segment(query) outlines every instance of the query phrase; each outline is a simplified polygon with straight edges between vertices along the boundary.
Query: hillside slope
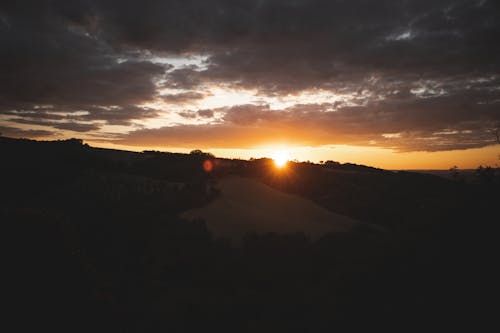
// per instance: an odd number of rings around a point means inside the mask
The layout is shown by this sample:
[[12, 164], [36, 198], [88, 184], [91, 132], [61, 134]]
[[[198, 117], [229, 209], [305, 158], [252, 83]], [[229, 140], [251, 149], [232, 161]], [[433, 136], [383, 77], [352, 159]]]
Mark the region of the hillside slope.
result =
[[246, 233], [288, 233], [303, 232], [314, 239], [326, 233], [348, 231], [355, 225], [356, 221], [348, 217], [331, 212], [309, 200], [274, 189], [254, 179], [232, 176], [221, 179], [217, 184], [221, 192], [220, 196], [205, 206], [189, 210], [181, 215], [188, 219], [204, 219], [210, 231], [217, 237], [227, 237], [240, 240]]

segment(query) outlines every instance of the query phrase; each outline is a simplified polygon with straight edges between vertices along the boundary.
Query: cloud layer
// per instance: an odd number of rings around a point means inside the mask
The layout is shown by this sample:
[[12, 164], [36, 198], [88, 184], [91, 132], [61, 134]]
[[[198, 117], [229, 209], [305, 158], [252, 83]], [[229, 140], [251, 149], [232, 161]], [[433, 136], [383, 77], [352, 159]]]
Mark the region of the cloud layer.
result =
[[[402, 151], [464, 149], [492, 144], [495, 138], [491, 131], [500, 124], [500, 45], [497, 41], [500, 31], [500, 3], [492, 0], [459, 1], [281, 0], [186, 0], [180, 1], [80, 0], [76, 1], [3, 1], [0, 7], [0, 59], [2, 66], [0, 85], [0, 119], [3, 133], [18, 136], [37, 136], [58, 135], [62, 131], [106, 137], [105, 126], [118, 125], [121, 129], [112, 137], [125, 144], [179, 147], [249, 147], [277, 141], [300, 145], [349, 144], [389, 147]], [[220, 90], [251, 94], [247, 101], [224, 97]], [[295, 97], [294, 102], [277, 107], [276, 102]], [[313, 92], [319, 100], [301, 99], [304, 94]], [[218, 105], [211, 105], [209, 100], [219, 97]]]

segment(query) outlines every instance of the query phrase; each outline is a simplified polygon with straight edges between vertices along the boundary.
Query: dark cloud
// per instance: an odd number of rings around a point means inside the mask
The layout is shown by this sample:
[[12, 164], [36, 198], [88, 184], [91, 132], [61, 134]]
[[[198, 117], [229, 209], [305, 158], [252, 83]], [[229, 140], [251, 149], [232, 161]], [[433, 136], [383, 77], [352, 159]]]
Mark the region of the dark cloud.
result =
[[0, 125], [0, 135], [4, 136], [20, 138], [31, 138], [46, 137], [50, 136], [55, 133], [50, 131], [42, 130], [38, 130], [30, 129], [26, 130], [14, 127], [8, 126], [4, 126]]
[[206, 97], [208, 95], [203, 93], [190, 91], [191, 92], [187, 92], [175, 94], [171, 94], [163, 95], [161, 96], [162, 100], [166, 102], [166, 103], [179, 104], [189, 104], [193, 102], [197, 101]]
[[208, 118], [212, 118], [214, 116], [214, 112], [213, 110], [205, 109], [203, 110], [201, 110], [197, 111], [197, 114], [201, 117]]
[[218, 111], [223, 111], [226, 109], [224, 108], [219, 108], [214, 110], [210, 109], [203, 109], [195, 111], [192, 110], [184, 112], [179, 113], [181, 116], [187, 119], [206, 118], [210, 118], [214, 117], [215, 112]]
[[108, 124], [113, 125], [131, 125], [134, 120], [153, 118], [159, 115], [158, 110], [149, 108], [126, 105], [124, 106], [113, 106], [109, 107], [95, 106], [86, 108], [87, 114], [74, 116], [72, 118], [79, 121], [94, 121], [99, 120], [104, 121]]
[[[54, 121], [70, 121], [73, 127], [77, 132], [96, 130], [100, 128], [98, 121], [111, 125], [121, 125], [125, 126], [132, 125], [134, 120], [153, 118], [158, 115], [158, 111], [154, 109], [132, 106], [128, 105], [122, 106], [68, 105], [63, 104], [56, 107], [52, 105], [41, 107], [30, 105], [22, 105], [22, 108], [15, 110], [7, 109], [0, 112], [5, 115], [14, 116], [8, 119], [9, 121], [27, 124], [31, 124], [49, 126], [62, 129], [72, 129], [63, 123]], [[95, 122], [90, 124], [87, 122]], [[64, 128], [59, 126], [66, 126]]]
[[[232, 81], [246, 87], [285, 91], [315, 87], [328, 87], [351, 82], [371, 75], [392, 76], [409, 79], [414, 75], [430, 78], [438, 78], [466, 73], [488, 73], [499, 70], [500, 47], [496, 41], [500, 28], [500, 7], [496, 1], [423, 1], [419, 0], [374, 2], [369, 0], [342, 1], [226, 1], [150, 1], [144, 6], [135, 6], [133, 1], [119, 2], [107, 1], [102, 4], [103, 21], [114, 28], [113, 33], [108, 35], [109, 40], [119, 44], [171, 52], [204, 52], [210, 55], [208, 70], [203, 71], [184, 69], [171, 73], [170, 84], [189, 88], [201, 81]], [[121, 6], [124, 10], [118, 14], [115, 8]]]
[[25, 124], [43, 126], [47, 126], [52, 127], [57, 129], [68, 130], [76, 132], [86, 132], [96, 130], [100, 127], [96, 124], [90, 123], [68, 122], [58, 122], [42, 120], [36, 120], [21, 118], [19, 119], [8, 119], [11, 121], [16, 122], [21, 124]]
[[197, 118], [197, 113], [195, 112], [189, 111], [187, 112], [180, 112], [179, 115], [184, 118], [189, 119], [193, 119]]
[[[65, 118], [72, 119], [71, 113], [85, 111], [89, 114], [82, 120], [103, 120], [109, 123], [129, 124], [131, 120], [154, 116], [154, 112], [146, 112], [132, 105], [154, 98], [156, 88], [153, 78], [164, 73], [164, 66], [138, 61], [119, 61], [120, 54], [104, 41], [91, 33], [90, 25], [94, 20], [90, 17], [78, 15], [78, 5], [90, 4], [84, 1], [77, 2], [73, 5], [62, 2], [36, 1], [29, 4], [21, 4], [7, 1], [0, 8], [0, 14], [4, 25], [0, 32], [1, 48], [0, 59], [2, 66], [0, 85], [0, 113], [6, 114], [16, 112], [18, 117], [25, 118], [24, 123], [33, 122], [33, 118], [42, 118], [56, 120], [62, 119], [61, 115], [47, 113], [45, 107], [49, 106], [54, 110], [68, 114]], [[57, 128], [79, 131], [97, 130], [98, 126], [94, 124], [45, 122], [45, 124]], [[113, 112], [105, 111], [104, 108], [113, 108]]]
[[[179, 114], [186, 118], [213, 118], [216, 111], [224, 114], [218, 123], [193, 126], [181, 125], [152, 130], [142, 129], [123, 138], [129, 144], [166, 139], [171, 144], [200, 146], [201, 141], [215, 145], [248, 143], [259, 135], [275, 140], [295, 134], [294, 141], [313, 144], [343, 143], [364, 144], [369, 142], [402, 150], [442, 150], [484, 146], [489, 143], [488, 131], [499, 124], [500, 78], [500, 2], [492, 0], [384, 0], [258, 0], [186, 0], [180, 1], [82, 0], [62, 1], [3, 1], [0, 7], [0, 59], [2, 66], [0, 81], [0, 112], [16, 123], [41, 124], [58, 129], [93, 131], [103, 124], [133, 125], [134, 121], [157, 117], [161, 111], [136, 106], [143, 102], [161, 98], [166, 103], [186, 106], [206, 96], [206, 87], [253, 88], [262, 96], [281, 96], [313, 89], [351, 95], [349, 99], [323, 104], [298, 105], [278, 112], [266, 106], [245, 105], [219, 110], [183, 110]], [[148, 60], [155, 57], [187, 56], [203, 55], [207, 58], [203, 65], [176, 66]], [[179, 93], [159, 95], [158, 86], [183, 90]]]

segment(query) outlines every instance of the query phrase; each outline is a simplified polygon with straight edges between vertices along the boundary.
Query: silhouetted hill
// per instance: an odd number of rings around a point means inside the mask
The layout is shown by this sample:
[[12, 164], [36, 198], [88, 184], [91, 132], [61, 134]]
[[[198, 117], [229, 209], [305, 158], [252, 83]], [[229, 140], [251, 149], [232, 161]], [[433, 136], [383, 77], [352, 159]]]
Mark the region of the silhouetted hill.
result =
[[[41, 321], [19, 320], [19, 330], [27, 330], [30, 325], [64, 331], [153, 331], [195, 332], [217, 328], [221, 332], [248, 331], [325, 332], [344, 324], [353, 326], [398, 324], [413, 328], [413, 323], [451, 325], [484, 312], [485, 301], [480, 295], [489, 294], [493, 255], [497, 250], [494, 229], [498, 216], [499, 191], [496, 183], [469, 184], [412, 172], [394, 172], [356, 165], [329, 162], [324, 164], [290, 162], [285, 169], [276, 169], [269, 158], [249, 161], [220, 159], [199, 151], [188, 154], [150, 152], [137, 153], [89, 147], [77, 139], [49, 142], [0, 138], [0, 156], [2, 243], [8, 258], [3, 270], [8, 279], [8, 304], [24, 319], [39, 316]], [[307, 199], [317, 213], [317, 205], [330, 211], [320, 216], [345, 215], [362, 222], [349, 231], [327, 233], [317, 239], [307, 238], [307, 233], [285, 228], [293, 233], [250, 230], [236, 248], [226, 239], [216, 238], [202, 220], [186, 221], [179, 216], [187, 211], [209, 208], [220, 198], [225, 210], [229, 204], [247, 205], [237, 214], [219, 216], [246, 217], [245, 221], [214, 221], [223, 225], [251, 225], [247, 212], [260, 208], [256, 219], [274, 208], [263, 204], [262, 200], [276, 200], [295, 205]], [[247, 176], [250, 187], [237, 185], [231, 193], [218, 183]], [[308, 215], [296, 214], [295, 226], [308, 226]], [[226, 196], [239, 190], [237, 202]], [[281, 216], [278, 223], [288, 223]]]

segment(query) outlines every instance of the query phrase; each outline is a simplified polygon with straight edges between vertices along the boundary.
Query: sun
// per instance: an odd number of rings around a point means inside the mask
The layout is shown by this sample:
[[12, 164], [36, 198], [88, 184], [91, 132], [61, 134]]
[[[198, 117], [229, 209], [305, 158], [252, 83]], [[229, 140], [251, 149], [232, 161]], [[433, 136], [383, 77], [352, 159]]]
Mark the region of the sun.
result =
[[276, 167], [278, 168], [282, 168], [285, 167], [289, 159], [289, 155], [288, 152], [284, 151], [277, 151], [273, 153], [272, 158]]

